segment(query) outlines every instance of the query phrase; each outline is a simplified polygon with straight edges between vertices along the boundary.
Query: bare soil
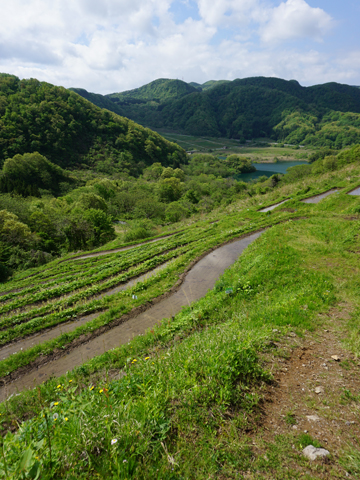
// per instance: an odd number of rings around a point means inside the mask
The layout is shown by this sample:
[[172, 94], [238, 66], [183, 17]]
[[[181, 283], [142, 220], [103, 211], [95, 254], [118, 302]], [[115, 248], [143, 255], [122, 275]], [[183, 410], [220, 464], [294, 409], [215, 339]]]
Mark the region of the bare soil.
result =
[[[270, 446], [275, 444], [279, 437], [287, 438], [292, 451], [283, 465], [283, 477], [277, 472], [261, 473], [261, 478], [291, 478], [285, 474], [286, 470], [296, 470], [300, 476], [313, 479], [346, 478], [357, 478], [348, 473], [338, 462], [345, 449], [350, 446], [360, 447], [360, 360], [355, 358], [343, 345], [344, 334], [343, 323], [350, 317], [346, 306], [342, 306], [340, 310], [335, 308], [321, 318], [325, 326], [315, 333], [307, 333], [303, 339], [292, 333], [285, 341], [274, 343], [274, 353], [267, 361], [274, 372], [274, 381], [265, 394], [260, 423], [251, 436], [255, 457], [263, 456], [266, 460]], [[332, 454], [327, 461], [308, 461], [302, 455], [297, 440], [303, 433], [307, 433]], [[250, 473], [244, 478], [260, 478]]]

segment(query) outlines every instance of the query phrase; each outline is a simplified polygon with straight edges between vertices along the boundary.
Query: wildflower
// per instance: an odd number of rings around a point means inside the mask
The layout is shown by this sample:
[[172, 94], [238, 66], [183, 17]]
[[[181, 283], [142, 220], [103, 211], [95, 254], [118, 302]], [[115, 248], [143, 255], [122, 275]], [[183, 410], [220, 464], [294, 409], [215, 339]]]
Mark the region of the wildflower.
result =
[[59, 414], [58, 413], [54, 413], [53, 418], [55, 422], [58, 418], [59, 416]]
[[68, 421], [68, 419], [69, 418], [65, 417], [65, 421]]
[[59, 403], [60, 402], [54, 402], [54, 406], [57, 406]]
[[73, 380], [69, 380], [69, 383], [72, 383]]
[[136, 358], [135, 360], [134, 358], [133, 362], [137, 362]]
[[57, 387], [58, 389], [61, 388], [61, 384], [60, 383]]
[[103, 389], [100, 389], [99, 391], [100, 395], [103, 391]]
[[124, 461], [123, 459], [123, 463], [127, 463], [127, 462], [126, 458]]
[[94, 386], [91, 386], [90, 389], [90, 391], [94, 389]]
[[116, 444], [118, 440], [116, 438], [111, 440], [111, 445], [112, 445]]
[[149, 359], [151, 357], [145, 357], [145, 360]]

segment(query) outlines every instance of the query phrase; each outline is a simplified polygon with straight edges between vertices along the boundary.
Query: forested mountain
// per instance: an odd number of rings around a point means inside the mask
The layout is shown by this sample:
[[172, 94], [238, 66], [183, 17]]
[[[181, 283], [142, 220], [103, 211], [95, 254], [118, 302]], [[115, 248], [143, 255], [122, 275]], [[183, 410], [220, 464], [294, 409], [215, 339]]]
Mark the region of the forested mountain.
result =
[[108, 110], [101, 109], [70, 90], [33, 79], [23, 80], [11, 75], [0, 74], [0, 166], [8, 158], [18, 154], [38, 152], [52, 162], [64, 168], [86, 166], [93, 167], [102, 162], [110, 164], [113, 169], [135, 175], [142, 172], [143, 168], [155, 162], [160, 162], [165, 166], [178, 166], [185, 161], [186, 153], [177, 145], [169, 142], [159, 135], [125, 118], [121, 118]]
[[[220, 136], [244, 140], [264, 136], [290, 143], [305, 143], [340, 148], [360, 141], [360, 131], [358, 126], [360, 119], [360, 88], [334, 83], [330, 83], [308, 87], [303, 87], [295, 80], [288, 81], [276, 78], [254, 77], [229, 81], [209, 81], [202, 85], [194, 83], [188, 84], [178, 80], [157, 80], [135, 90], [103, 96], [92, 94], [78, 89], [77, 92], [100, 106], [105, 107], [147, 126], [157, 128], [169, 128], [177, 131], [195, 135]], [[352, 113], [345, 118], [342, 114]], [[294, 136], [293, 130], [298, 130]]]

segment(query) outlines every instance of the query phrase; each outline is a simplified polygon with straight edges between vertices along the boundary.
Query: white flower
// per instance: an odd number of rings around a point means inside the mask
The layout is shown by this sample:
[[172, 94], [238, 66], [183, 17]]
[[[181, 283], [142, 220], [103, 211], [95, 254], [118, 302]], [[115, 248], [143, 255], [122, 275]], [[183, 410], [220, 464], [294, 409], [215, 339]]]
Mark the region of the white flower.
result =
[[111, 440], [111, 445], [112, 445], [116, 444], [118, 440], [116, 438]]

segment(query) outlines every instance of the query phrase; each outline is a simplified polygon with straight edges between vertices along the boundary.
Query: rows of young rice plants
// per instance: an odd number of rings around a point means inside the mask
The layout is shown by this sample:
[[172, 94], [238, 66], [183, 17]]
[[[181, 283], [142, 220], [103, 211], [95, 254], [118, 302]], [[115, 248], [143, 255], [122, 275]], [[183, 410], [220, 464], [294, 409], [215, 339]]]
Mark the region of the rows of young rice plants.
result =
[[[18, 292], [12, 292], [4, 296], [0, 297], [0, 313], [4, 313], [20, 307], [53, 298], [95, 283], [107, 278], [159, 254], [194, 240], [194, 239], [200, 235], [196, 232], [190, 239], [178, 238], [171, 238], [168, 241], [140, 247], [133, 251], [128, 251], [122, 255], [116, 254], [96, 258], [92, 258], [80, 264], [74, 260], [64, 267], [72, 272], [70, 276], [65, 276], [57, 271], [56, 274], [57, 280], [53, 280], [46, 284], [41, 286], [33, 284], [34, 280], [29, 279], [33, 285]], [[71, 281], [69, 281], [76, 273], [81, 274]], [[5, 301], [12, 299], [12, 301], [5, 303]], [[86, 276], [82, 275], [86, 270]]]
[[[57, 311], [52, 311], [46, 316], [33, 318], [29, 325], [25, 325], [25, 316], [20, 320], [18, 316], [14, 321], [24, 321], [24, 326], [20, 325], [11, 332], [15, 324], [10, 325], [2, 333], [2, 345], [46, 328], [53, 327], [60, 323], [70, 321], [81, 315], [91, 313], [95, 311], [101, 311], [100, 315], [84, 324], [76, 327], [73, 331], [65, 333], [44, 343], [39, 344], [24, 351], [19, 351], [0, 362], [0, 378], [6, 376], [41, 356], [48, 355], [56, 349], [63, 349], [74, 340], [81, 336], [94, 331], [129, 312], [135, 307], [140, 306], [166, 292], [175, 284], [179, 276], [193, 260], [206, 251], [241, 233], [241, 229], [224, 230], [212, 225], [205, 230], [194, 228], [189, 234], [178, 239], [177, 242], [184, 246], [171, 250], [169, 246], [174, 246], [174, 239], [167, 241], [166, 254], [159, 256], [158, 264], [164, 263], [173, 258], [169, 265], [160, 272], [128, 289], [100, 299], [93, 296], [89, 299], [82, 299], [69, 308], [59, 306]], [[131, 296], [136, 293], [138, 298], [134, 300]], [[7, 318], [6, 323], [10, 324], [12, 319]], [[149, 265], [143, 270], [148, 271], [151, 267]], [[101, 262], [105, 262], [104, 257], [100, 258]]]
[[[144, 252], [144, 248], [139, 252], [132, 252], [132, 258], [119, 260], [105, 260], [94, 270], [103, 272], [99, 275], [89, 275], [91, 279], [91, 286], [81, 290], [76, 290], [72, 293], [57, 300], [24, 312], [16, 312], [12, 315], [0, 318], [0, 345], [4, 345], [14, 340], [70, 320], [75, 317], [104, 308], [106, 301], [98, 297], [101, 293], [151, 270], [160, 265], [187, 252], [197, 242], [202, 240], [203, 232], [195, 233], [195, 240], [188, 239], [186, 244], [183, 239], [171, 239], [166, 246], [153, 246], [150, 252]], [[124, 266], [128, 266], [130, 262], [136, 266], [124, 271]], [[113, 276], [114, 270], [121, 272]], [[180, 243], [186, 245], [176, 247]], [[110, 276], [105, 277], [106, 273]]]
[[[32, 318], [25, 322], [19, 323], [18, 315], [13, 318], [7, 318], [0, 321], [0, 325], [4, 328], [5, 325], [10, 328], [0, 331], [0, 347], [12, 341], [37, 332], [47, 328], [53, 327], [61, 323], [66, 322], [78, 314], [90, 313], [105, 307], [106, 303], [96, 295], [120, 283], [124, 283], [131, 278], [134, 278], [143, 273], [149, 272], [150, 270], [175, 258], [189, 250], [190, 246], [185, 246], [171, 251], [166, 254], [155, 257], [142, 263], [136, 267], [106, 281], [100, 284], [93, 285], [87, 289], [70, 296], [66, 298], [66, 303], [62, 302], [55, 313], [53, 308], [50, 313], [46, 317], [40, 316]], [[64, 310], [64, 307], [78, 304], [74, 308]], [[89, 300], [85, 304], [84, 300]]]
[[[43, 282], [51, 282], [56, 279], [60, 280], [68, 276], [69, 278], [84, 269], [84, 264], [88, 267], [100, 263], [104, 260], [122, 255], [122, 251], [114, 251], [114, 253], [109, 252], [106, 256], [99, 252], [99, 256], [86, 258], [78, 260], [75, 258], [70, 258], [66, 260], [57, 260], [40, 268], [31, 275], [22, 274], [18, 274], [15, 279], [0, 286], [0, 292], [4, 292], [0, 297], [0, 302], [19, 294], [19, 290], [33, 287]], [[155, 242], [154, 241], [134, 246], [124, 251], [125, 255], [130, 254], [134, 248], [137, 250], [143, 247], [148, 250], [154, 242], [156, 245], [165, 245], [168, 240], [172, 238], [177, 238], [182, 239], [186, 237], [179, 233], [165, 239], [160, 238]]]

